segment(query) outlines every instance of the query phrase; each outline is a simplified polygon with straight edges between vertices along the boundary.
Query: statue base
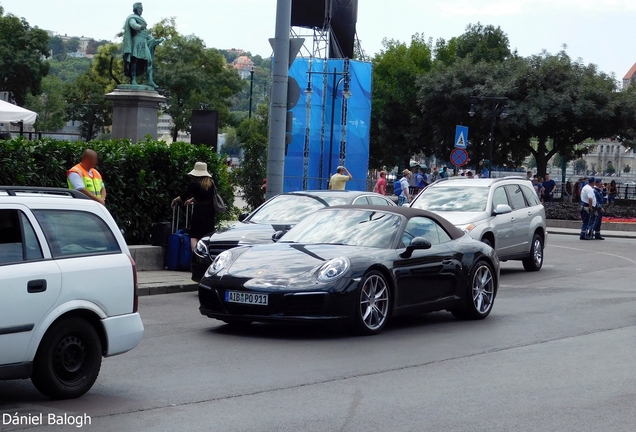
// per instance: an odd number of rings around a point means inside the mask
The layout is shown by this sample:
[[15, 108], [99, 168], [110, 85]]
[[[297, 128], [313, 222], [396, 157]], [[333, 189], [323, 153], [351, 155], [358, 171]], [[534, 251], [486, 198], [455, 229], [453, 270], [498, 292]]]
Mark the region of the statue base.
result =
[[131, 85], [119, 85], [113, 92], [106, 94], [106, 99], [113, 101], [112, 137], [116, 139], [129, 139], [133, 142], [137, 142], [144, 139], [148, 134], [153, 139], [157, 139], [157, 134], [158, 112], [160, 104], [166, 101], [166, 98], [162, 96], [152, 87], [143, 85]]

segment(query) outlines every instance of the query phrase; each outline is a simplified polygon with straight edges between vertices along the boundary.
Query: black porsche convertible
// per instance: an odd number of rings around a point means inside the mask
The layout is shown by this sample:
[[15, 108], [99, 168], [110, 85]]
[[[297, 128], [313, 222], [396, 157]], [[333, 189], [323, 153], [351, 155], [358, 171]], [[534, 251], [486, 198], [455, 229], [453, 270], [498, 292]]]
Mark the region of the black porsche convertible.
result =
[[330, 322], [340, 321], [352, 326], [361, 334], [374, 334], [381, 331], [390, 317], [447, 310], [460, 319], [482, 319], [490, 315], [498, 288], [499, 262], [492, 248], [474, 239], [441, 217], [427, 211], [405, 207], [369, 206], [339, 206], [317, 211], [298, 224], [272, 244], [240, 247], [225, 251], [217, 256], [199, 284], [200, 313], [230, 324], [245, 325], [255, 321]]

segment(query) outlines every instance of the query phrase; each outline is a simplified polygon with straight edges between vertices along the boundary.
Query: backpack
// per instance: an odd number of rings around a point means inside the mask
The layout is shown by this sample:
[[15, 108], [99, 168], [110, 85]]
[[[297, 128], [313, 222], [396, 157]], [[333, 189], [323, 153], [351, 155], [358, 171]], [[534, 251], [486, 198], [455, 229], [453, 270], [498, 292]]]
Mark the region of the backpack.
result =
[[399, 197], [402, 193], [402, 187], [401, 182], [400, 180], [396, 180], [395, 182], [394, 180], [394, 195], [395, 195]]

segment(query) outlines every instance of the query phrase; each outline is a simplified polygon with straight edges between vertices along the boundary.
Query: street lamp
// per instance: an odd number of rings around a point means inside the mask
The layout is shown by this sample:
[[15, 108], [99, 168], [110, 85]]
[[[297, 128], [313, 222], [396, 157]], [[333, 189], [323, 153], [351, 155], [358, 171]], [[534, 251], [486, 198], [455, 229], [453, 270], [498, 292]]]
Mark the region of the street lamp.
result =
[[249, 105], [248, 118], [252, 118], [252, 113], [253, 93], [254, 71], [254, 68], [252, 67], [250, 71], [250, 80], [249, 101]]
[[[351, 74], [348, 71], [338, 72], [335, 67], [333, 72], [315, 72], [309, 71], [308, 85], [305, 92], [308, 96], [313, 92], [311, 86], [311, 74], [328, 75], [333, 75], [332, 99], [331, 112], [330, 138], [329, 145], [329, 160], [328, 167], [329, 177], [331, 174], [332, 168], [333, 146], [335, 111], [335, 103], [337, 95], [337, 90], [341, 83], [344, 82], [342, 94], [344, 99], [348, 99], [351, 95], [349, 79]], [[321, 158], [320, 167], [322, 167], [323, 162], [321, 153]], [[322, 185], [322, 178], [321, 180], [321, 187]], [[342, 76], [339, 79], [338, 76]]]
[[[493, 155], [494, 141], [494, 132], [497, 116], [497, 111], [501, 104], [504, 104], [502, 111], [499, 116], [502, 120], [507, 118], [509, 114], [508, 111], [508, 97], [496, 97], [474, 96], [470, 99], [478, 101], [491, 101], [492, 108], [491, 109], [491, 132], [490, 136], [489, 159], [489, 178], [492, 178]], [[475, 103], [471, 103], [471, 107], [468, 114], [472, 117], [476, 114], [474, 104]]]

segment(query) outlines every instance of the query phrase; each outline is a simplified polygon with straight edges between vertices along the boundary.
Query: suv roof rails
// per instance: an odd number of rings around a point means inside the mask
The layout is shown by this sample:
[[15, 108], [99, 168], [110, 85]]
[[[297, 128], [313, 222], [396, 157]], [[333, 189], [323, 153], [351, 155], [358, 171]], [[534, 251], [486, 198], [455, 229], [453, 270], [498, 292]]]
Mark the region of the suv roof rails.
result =
[[63, 188], [46, 187], [28, 186], [0, 186], [0, 192], [6, 192], [10, 196], [16, 196], [17, 193], [24, 193], [44, 195], [55, 197], [70, 197], [78, 199], [91, 199], [87, 196], [78, 190]]

